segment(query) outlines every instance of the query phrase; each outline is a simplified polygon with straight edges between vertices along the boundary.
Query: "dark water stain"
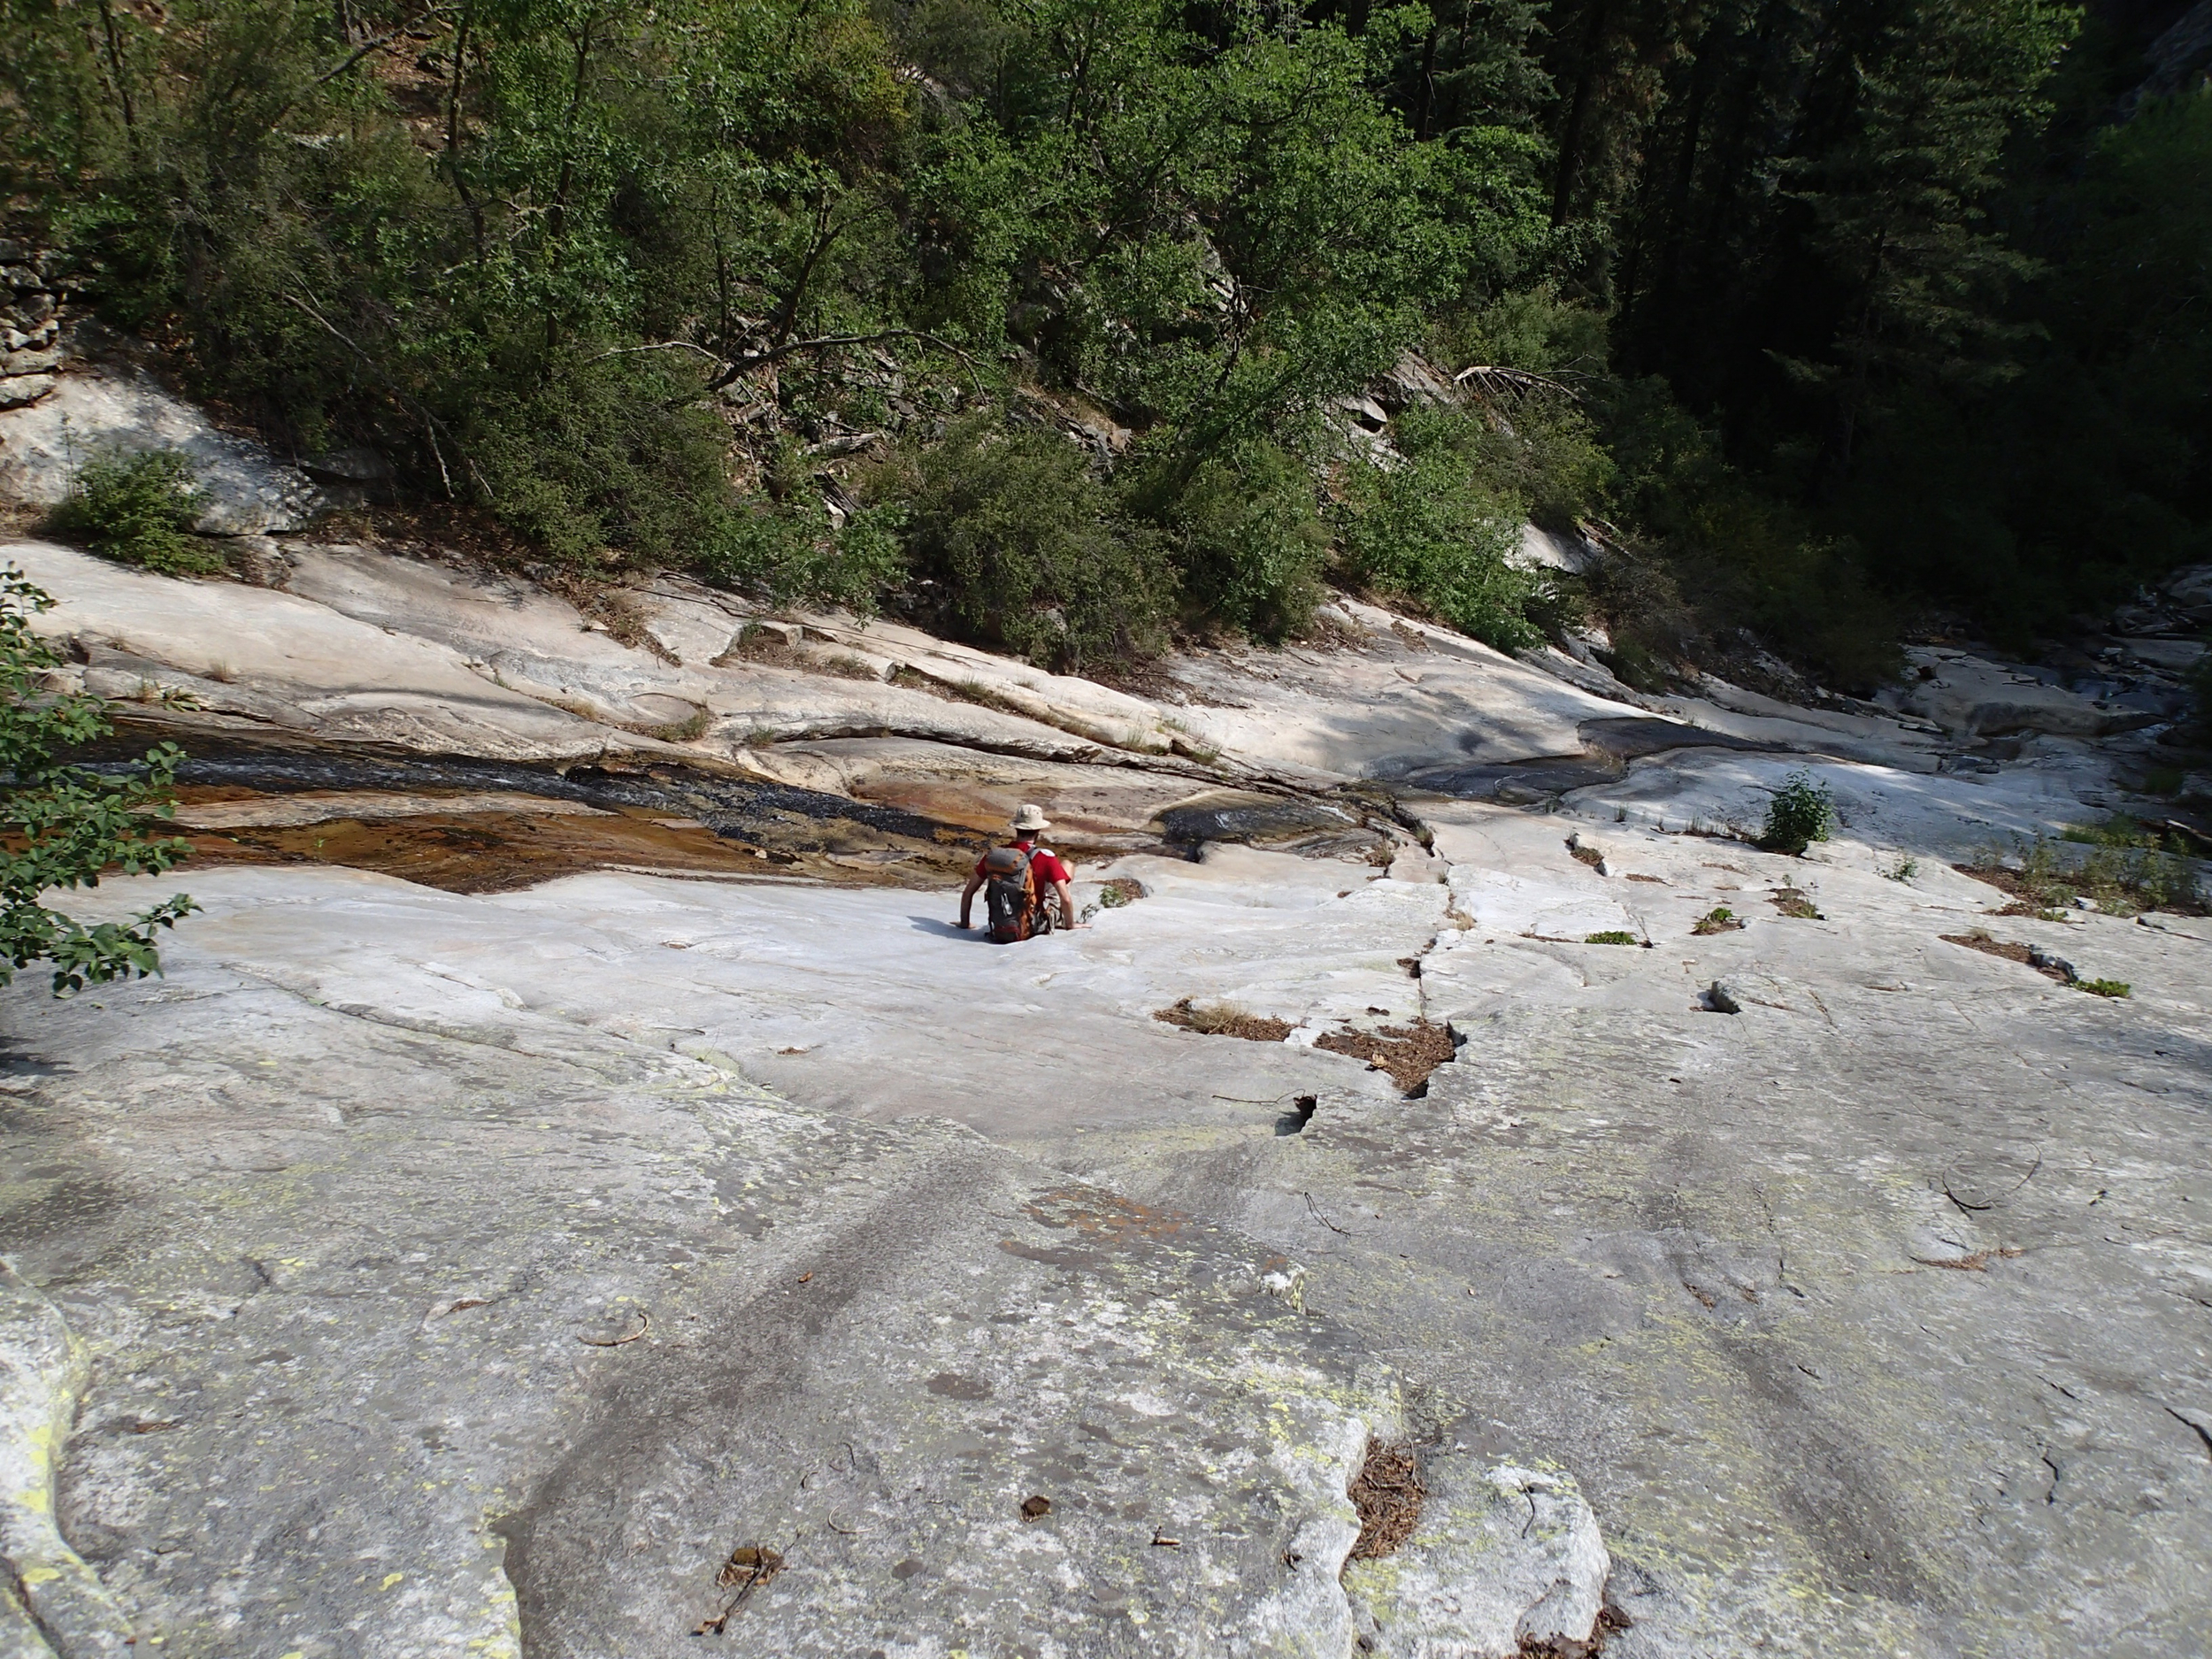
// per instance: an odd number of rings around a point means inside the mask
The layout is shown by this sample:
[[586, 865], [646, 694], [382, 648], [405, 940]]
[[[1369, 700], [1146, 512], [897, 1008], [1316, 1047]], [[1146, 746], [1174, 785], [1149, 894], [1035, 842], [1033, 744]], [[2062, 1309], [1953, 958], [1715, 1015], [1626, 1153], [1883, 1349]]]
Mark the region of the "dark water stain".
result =
[[939, 887], [964, 876], [983, 837], [905, 810], [674, 763], [559, 764], [419, 755], [380, 745], [329, 743], [291, 735], [194, 732], [127, 720], [87, 757], [95, 769], [123, 773], [151, 741], [174, 741], [187, 754], [176, 772], [180, 799], [235, 802], [326, 792], [430, 796], [496, 792], [589, 806], [608, 816], [537, 814], [525, 810], [334, 818], [303, 826], [186, 831], [200, 864], [323, 864], [376, 871], [452, 892], [514, 889], [581, 871], [617, 866], [702, 874], [805, 876], [838, 884]]
[[1410, 787], [1459, 799], [1489, 801], [1509, 804], [1534, 804], [1571, 790], [1617, 780], [1624, 769], [1601, 757], [1565, 756], [1490, 763], [1446, 763], [1413, 769], [1398, 780]]
[[1309, 801], [1224, 790], [1181, 803], [1161, 812], [1157, 820], [1170, 841], [1272, 841], [1304, 836], [1320, 830], [1341, 833], [1354, 825], [1346, 814]]
[[989, 1382], [952, 1372], [941, 1372], [932, 1378], [926, 1385], [928, 1393], [943, 1397], [967, 1402], [979, 1402], [993, 1397], [993, 1389]]
[[[1774, 747], [1652, 716], [1591, 719], [1578, 726], [1582, 752], [1502, 762], [1444, 762], [1410, 768], [1396, 779], [1405, 785], [1452, 797], [1524, 805], [1541, 804], [1570, 791], [1619, 780], [1631, 761], [1672, 749], [1705, 747], [1754, 751], [1770, 750]], [[1479, 734], [1469, 733], [1468, 747], [1479, 747]]]
[[1586, 750], [1622, 763], [1672, 749], [1705, 747], [1749, 751], [1771, 750], [1775, 746], [1655, 717], [1626, 717], [1588, 720], [1578, 725], [1578, 733]]
[[51, 1243], [57, 1237], [98, 1227], [117, 1216], [130, 1204], [130, 1195], [119, 1186], [95, 1175], [58, 1180], [37, 1196], [0, 1210], [0, 1247], [20, 1248]]

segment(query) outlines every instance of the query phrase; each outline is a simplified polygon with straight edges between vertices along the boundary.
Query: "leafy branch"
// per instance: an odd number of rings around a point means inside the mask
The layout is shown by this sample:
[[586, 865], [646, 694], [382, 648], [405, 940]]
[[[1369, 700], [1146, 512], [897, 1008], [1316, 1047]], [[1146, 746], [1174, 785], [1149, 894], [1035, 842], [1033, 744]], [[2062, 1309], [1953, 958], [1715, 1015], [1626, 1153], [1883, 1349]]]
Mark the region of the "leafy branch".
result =
[[159, 744], [144, 757], [140, 775], [120, 781], [60, 760], [59, 753], [107, 734], [112, 727], [104, 702], [88, 694], [50, 693], [42, 680], [63, 659], [31, 626], [31, 618], [56, 603], [13, 566], [0, 567], [0, 986], [35, 961], [51, 962], [55, 994], [81, 990], [85, 985], [160, 973], [157, 935], [200, 907], [181, 893], [140, 911], [127, 922], [85, 925], [41, 902], [48, 892], [97, 887], [103, 873], [160, 874], [188, 856], [189, 842], [160, 833], [159, 823], [173, 815], [171, 788], [182, 752], [172, 744]]

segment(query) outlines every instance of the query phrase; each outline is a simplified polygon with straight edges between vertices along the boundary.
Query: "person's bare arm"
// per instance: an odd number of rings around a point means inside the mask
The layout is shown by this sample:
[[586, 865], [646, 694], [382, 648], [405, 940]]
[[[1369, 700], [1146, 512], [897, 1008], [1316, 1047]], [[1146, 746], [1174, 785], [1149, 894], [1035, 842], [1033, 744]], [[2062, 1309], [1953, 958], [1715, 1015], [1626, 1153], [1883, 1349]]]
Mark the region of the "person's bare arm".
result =
[[972, 906], [973, 898], [983, 884], [983, 878], [979, 875], [972, 875], [961, 895], [959, 920], [958, 925], [963, 930], [970, 928]]
[[1087, 929], [1090, 925], [1080, 920], [1070, 883], [1064, 880], [1055, 883], [1059, 900], [1064, 926], [1070, 929]]

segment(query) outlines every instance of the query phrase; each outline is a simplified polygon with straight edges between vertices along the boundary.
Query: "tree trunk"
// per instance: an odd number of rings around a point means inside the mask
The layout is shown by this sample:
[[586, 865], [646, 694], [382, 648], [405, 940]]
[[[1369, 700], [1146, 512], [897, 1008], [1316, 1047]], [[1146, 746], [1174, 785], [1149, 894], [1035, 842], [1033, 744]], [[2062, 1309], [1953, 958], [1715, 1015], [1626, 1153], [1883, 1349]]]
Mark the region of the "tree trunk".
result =
[[1609, 18], [1610, 0], [1593, 0], [1584, 41], [1581, 60], [1562, 135], [1552, 209], [1552, 225], [1563, 226], [1571, 214], [1574, 188], [1578, 180], [1585, 133], [1600, 75], [1599, 53]]

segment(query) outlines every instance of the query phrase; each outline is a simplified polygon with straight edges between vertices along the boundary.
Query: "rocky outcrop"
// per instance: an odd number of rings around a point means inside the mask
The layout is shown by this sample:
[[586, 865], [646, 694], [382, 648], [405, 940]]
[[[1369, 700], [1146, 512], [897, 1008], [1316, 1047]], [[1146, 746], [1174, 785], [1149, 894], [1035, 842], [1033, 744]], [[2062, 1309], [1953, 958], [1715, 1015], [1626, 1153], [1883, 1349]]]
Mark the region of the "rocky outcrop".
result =
[[316, 483], [299, 470], [277, 461], [256, 441], [218, 429], [199, 409], [168, 392], [142, 371], [119, 365], [85, 366], [50, 380], [21, 407], [0, 410], [0, 495], [35, 505], [54, 505], [65, 497], [80, 469], [91, 458], [157, 449], [180, 452], [196, 464], [203, 508], [196, 529], [207, 535], [234, 536], [300, 530], [327, 505]]
[[58, 1525], [56, 1488], [64, 1448], [73, 1428], [89, 1369], [89, 1356], [51, 1302], [0, 1257], [0, 1651], [12, 1659], [78, 1659], [125, 1654], [136, 1638], [130, 1624], [96, 1574], [65, 1540]]
[[2153, 42], [2143, 56], [2151, 73], [2121, 101], [2120, 114], [2123, 120], [2132, 116], [2144, 100], [2174, 96], [2201, 84], [2212, 65], [2212, 0], [2200, 0]]
[[1407, 1543], [1389, 1557], [1348, 1567], [1345, 1582], [1370, 1623], [1371, 1650], [1393, 1659], [1522, 1659], [1523, 1655], [1583, 1659], [1604, 1644], [1604, 1592], [1611, 1564], [1595, 1517], [1570, 1476], [1505, 1465], [1480, 1468], [1456, 1448], [1425, 1458], [1424, 1523]]
[[0, 284], [4, 284], [4, 297], [0, 299], [0, 412], [39, 403], [54, 390], [65, 355], [65, 309], [74, 288], [57, 257], [16, 238], [0, 237]]
[[[1141, 892], [1080, 933], [1000, 950], [949, 926], [952, 894], [603, 872], [479, 898], [327, 868], [201, 870], [163, 980], [57, 1003], [13, 991], [0, 1238], [92, 1359], [59, 1459], [60, 1531], [140, 1630], [180, 1655], [299, 1649], [369, 1628], [387, 1652], [691, 1652], [711, 1620], [738, 1653], [841, 1653], [1053, 1639], [1061, 1653], [1503, 1653], [1672, 1655], [1853, 1651], [1867, 1629], [1910, 1653], [2030, 1650], [2060, 1616], [2091, 1645], [2131, 1627], [2178, 1651], [2204, 1608], [2195, 1577], [2160, 1568], [2204, 1554], [2200, 1380], [2185, 1303], [2212, 1242], [2172, 1196], [2201, 1170], [2200, 1041], [2212, 979], [2194, 924], [2008, 918], [2005, 933], [2136, 989], [2122, 1004], [1948, 943], [2005, 897], [1933, 862], [1908, 884], [1853, 836], [1796, 859], [1632, 824], [1602, 827], [1603, 874], [1572, 856], [1555, 816], [1430, 801], [1424, 821], [1446, 876], [1233, 846], [1083, 867]], [[1399, 1549], [1339, 1573], [1356, 1529], [1348, 1486], [1372, 1436], [1413, 1446], [1428, 1496]], [[1421, 1018], [1460, 1039], [1418, 1096], [1311, 1036]], [[1279, 1020], [1294, 1040], [1263, 1044], [1172, 1028], [1150, 1015], [1182, 997]], [[1764, 902], [1782, 885], [1816, 898], [1817, 921]], [[1720, 903], [1747, 925], [1696, 933]], [[1587, 942], [1622, 929], [1659, 948]]]

